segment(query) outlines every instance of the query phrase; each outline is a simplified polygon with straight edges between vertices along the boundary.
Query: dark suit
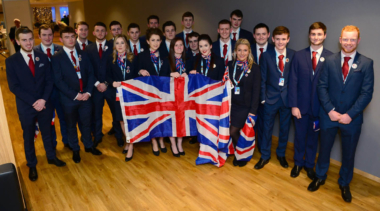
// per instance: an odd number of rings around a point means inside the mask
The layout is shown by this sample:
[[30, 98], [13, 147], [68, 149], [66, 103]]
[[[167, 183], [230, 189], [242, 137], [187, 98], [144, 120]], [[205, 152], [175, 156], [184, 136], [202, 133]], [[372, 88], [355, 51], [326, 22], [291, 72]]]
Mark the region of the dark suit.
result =
[[[251, 51], [253, 56], [256, 63], [260, 65], [259, 62], [259, 56], [257, 54], [257, 48], [256, 43], [253, 43], [251, 46]], [[266, 51], [273, 50], [274, 50], [274, 45], [269, 43], [269, 41], [267, 47]]]
[[[82, 125], [81, 130], [83, 141], [85, 148], [91, 148], [93, 144], [91, 137], [91, 131], [90, 127], [91, 123], [91, 114], [92, 106], [91, 99], [84, 101], [74, 100], [80, 92], [80, 83], [75, 69], [69, 57], [69, 55], [63, 50], [54, 55], [51, 60], [54, 73], [54, 78], [55, 84], [58, 89], [60, 94], [60, 98], [65, 114], [65, 119], [67, 123], [68, 139], [70, 147], [75, 151], [79, 150], [77, 130], [76, 126], [79, 120]], [[83, 93], [89, 93], [93, 96], [93, 92], [95, 80], [93, 73], [93, 68], [87, 53], [82, 51], [77, 51], [79, 63], [80, 72], [83, 84]]]
[[[212, 51], [215, 55], [220, 57], [223, 58], [223, 55], [221, 53], [220, 43], [220, 39], [218, 39], [218, 40], [212, 43]], [[228, 49], [227, 50], [227, 55], [225, 56], [228, 56], [228, 51], [230, 50], [231, 52], [231, 57], [232, 55], [235, 47], [236, 41], [232, 40], [231, 39], [231, 44], [229, 48], [231, 49]]]
[[[243, 30], [240, 26], [239, 39], [247, 39], [250, 43], [251, 47], [254, 43], [255, 44], [253, 37], [253, 34], [249, 31], [244, 29]], [[231, 40], [233, 37], [233, 32], [231, 32]]]
[[[60, 122], [60, 126], [62, 138], [62, 142], [65, 144], [68, 144], [67, 128], [66, 125], [65, 116], [59, 97], [59, 92], [56, 86], [54, 84], [51, 96], [51, 101], [58, 116]], [[51, 54], [53, 55], [58, 52], [62, 50], [63, 50], [62, 46], [55, 44], [53, 44], [53, 48], [51, 50]], [[56, 146], [57, 144], [57, 138], [56, 134], [55, 127], [52, 127], [52, 137], [53, 145]], [[39, 52], [44, 53], [41, 44], [40, 45], [34, 46], [34, 50]], [[54, 80], [53, 76], [51, 80]]]
[[[140, 50], [139, 48], [138, 53], [140, 53], [144, 51], [149, 51], [149, 47], [150, 46], [146, 45], [146, 41], [140, 37], [139, 40]], [[131, 53], [134, 53], [133, 50], [132, 46], [130, 41], [128, 41], [128, 43], [129, 49]]]
[[[330, 154], [338, 129], [341, 131], [342, 145], [342, 165], [340, 171], [340, 176], [338, 183], [342, 186], [348, 186], [352, 179], [353, 175], [354, 163], [356, 147], [359, 140], [363, 118], [363, 111], [370, 102], [372, 98], [374, 86], [374, 76], [373, 61], [357, 52], [344, 84], [343, 80], [341, 60], [341, 54], [340, 52], [327, 57], [323, 68], [320, 77], [317, 90], [321, 104], [321, 108], [319, 113], [321, 125], [321, 140], [318, 161], [317, 160], [316, 171], [317, 177], [321, 179], [326, 179], [330, 161]], [[337, 121], [332, 122], [327, 114], [335, 108], [336, 113], [344, 114], [348, 114], [352, 120], [349, 124], [341, 124]]]
[[[156, 68], [152, 61], [151, 62], [150, 51], [148, 50], [140, 53], [138, 59], [137, 72], [138, 72], [142, 69], [144, 69], [148, 71], [151, 76], [154, 75], [165, 76], [169, 77], [171, 72], [170, 70], [170, 66], [166, 63], [168, 63], [168, 60], [166, 60], [160, 56], [159, 58], [161, 65], [161, 67], [157, 67], [157, 70], [156, 69]], [[160, 49], [158, 54], [162, 55], [163, 54]], [[157, 74], [157, 71], [158, 71], [159, 74]]]
[[[94, 106], [93, 115], [94, 129], [95, 127], [94, 136], [96, 141], [99, 141], [103, 137], [102, 130], [102, 117], [104, 104], [104, 100], [106, 100], [109, 107], [111, 111], [113, 119], [113, 127], [115, 131], [115, 137], [121, 140], [122, 136], [122, 132], [121, 127], [119, 122], [114, 121], [115, 109], [115, 99], [113, 96], [113, 90], [107, 88], [105, 92], [99, 92], [97, 88], [94, 86], [93, 96], [92, 98]], [[105, 83], [107, 79], [107, 60], [110, 55], [112, 55], [112, 48], [110, 42], [106, 40], [105, 46], [103, 46], [103, 49], [108, 48], [105, 50], [103, 50], [102, 57], [99, 57], [99, 52], [97, 48], [97, 43], [95, 42], [87, 46], [85, 50], [88, 54], [90, 58], [92, 65], [94, 69], [95, 82], [98, 81], [101, 83]]]
[[[224, 61], [221, 57], [214, 55], [216, 54], [211, 53], [211, 57], [210, 66], [208, 71], [207, 74], [206, 73], [207, 63], [206, 65], [206, 60], [199, 54], [194, 58], [193, 62], [194, 62], [192, 70], [196, 70], [198, 72], [197, 73], [201, 74], [205, 73], [206, 75], [204, 75], [214, 80], [219, 80], [220, 82], [223, 78], [223, 77], [225, 70], [225, 65]], [[202, 62], [203, 64], [203, 69], [201, 72]]]
[[317, 85], [323, 64], [325, 58], [332, 54], [331, 52], [324, 48], [321, 54], [315, 70], [312, 67], [312, 61], [310, 47], [308, 47], [295, 53], [289, 75], [288, 95], [289, 107], [297, 107], [300, 111], [302, 118], [298, 119], [294, 116], [295, 130], [294, 148], [295, 152], [294, 157], [295, 165], [303, 167], [304, 166], [308, 168], [314, 168], [316, 155], [318, 146], [318, 137], [319, 131], [315, 132], [313, 126], [314, 121], [318, 120], [319, 109], [320, 105], [317, 93]]
[[288, 79], [291, 64], [295, 51], [286, 48], [286, 62], [284, 64], [283, 79], [284, 77], [284, 85], [280, 87], [279, 82], [281, 75], [276, 62], [276, 50], [267, 51], [262, 54], [260, 62], [261, 76], [261, 92], [260, 101], [265, 101], [264, 106], [264, 123], [263, 138], [261, 144], [261, 158], [265, 160], [269, 159], [271, 155], [271, 145], [272, 135], [275, 118], [278, 112], [280, 113], [280, 127], [279, 142], [276, 154], [280, 157], [284, 157], [288, 138], [291, 116], [291, 111], [288, 105], [287, 89], [289, 80]]
[[[28, 65], [20, 52], [18, 52], [6, 59], [6, 70], [8, 83], [10, 91], [15, 94], [17, 110], [23, 131], [23, 135], [25, 152], [28, 167], [35, 167], [37, 163], [37, 159], [35, 153], [34, 140], [35, 128], [37, 119], [41, 132], [46, 154], [48, 159], [54, 159], [56, 156], [54, 147], [51, 138], [51, 123], [53, 115], [53, 107], [50, 101], [50, 97], [53, 86], [53, 81], [51, 77], [51, 66], [47, 56], [40, 52], [34, 51], [35, 75], [34, 77]], [[41, 111], [37, 111], [33, 108], [33, 104], [40, 99], [46, 100], [45, 108]]]
[[[78, 42], [79, 41], [76, 41], [75, 46], [75, 47], [77, 51], [82, 51], [83, 49], [82, 50], [83, 46], [80, 46]], [[88, 41], [88, 45], [87, 43], [86, 47], [92, 43], [94, 43], [89, 40]]]
[[162, 54], [161, 56], [161, 54], [159, 55], [163, 58], [165, 58], [169, 56], [169, 51], [166, 44], [166, 39], [164, 39], [161, 43], [159, 49]]
[[[184, 42], [185, 46], [186, 44], [188, 45], [183, 47], [185, 47], [185, 50], [189, 50], [190, 49], [189, 44], [186, 40], [186, 36], [183, 30], [182, 32], [181, 32], [177, 34], [176, 35], [175, 37], [181, 38]], [[189, 35], [191, 33], [190, 31]], [[194, 32], [193, 30], [192, 32]]]
[[18, 45], [15, 38], [16, 26], [14, 26], [10, 28], [9, 37], [12, 41], [13, 39], [13, 43], [15, 50], [15, 52], [19, 52], [21, 47], [19, 46], [21, 45]]

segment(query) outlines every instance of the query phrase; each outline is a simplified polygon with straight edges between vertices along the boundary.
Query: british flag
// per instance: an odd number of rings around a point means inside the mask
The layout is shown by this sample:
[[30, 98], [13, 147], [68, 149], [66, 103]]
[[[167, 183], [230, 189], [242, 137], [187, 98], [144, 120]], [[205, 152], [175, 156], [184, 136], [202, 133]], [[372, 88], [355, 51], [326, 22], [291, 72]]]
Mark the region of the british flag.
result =
[[258, 117], [254, 116], [248, 116], [244, 126], [240, 131], [240, 136], [238, 140], [237, 145], [234, 150], [232, 146], [230, 146], [230, 152], [234, 152], [232, 153], [228, 153], [230, 154], [234, 154], [237, 160], [239, 161], [243, 161], [247, 162], [251, 160], [255, 147], [255, 133], [254, 128], [253, 128]]
[[122, 111], [128, 143], [146, 142], [156, 137], [174, 137], [197, 136], [200, 143], [200, 149], [196, 164], [201, 164], [210, 163], [219, 167], [224, 165], [228, 152], [228, 146], [230, 145], [229, 128], [229, 111], [230, 109], [227, 83], [223, 83], [198, 74], [178, 78], [160, 77], [154, 76], [146, 77], [142, 77], [122, 82], [122, 85], [117, 89]]

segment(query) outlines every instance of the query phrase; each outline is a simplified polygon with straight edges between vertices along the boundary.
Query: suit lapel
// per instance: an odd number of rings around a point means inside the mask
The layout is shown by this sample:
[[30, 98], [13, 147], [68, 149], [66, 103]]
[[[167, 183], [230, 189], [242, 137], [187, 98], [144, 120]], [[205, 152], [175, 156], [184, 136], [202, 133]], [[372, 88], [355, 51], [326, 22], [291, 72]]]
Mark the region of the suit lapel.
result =
[[287, 75], [289, 71], [290, 67], [291, 58], [293, 58], [293, 53], [291, 53], [288, 49], [287, 47], [286, 50], [287, 51], [286, 54], [287, 54], [285, 64], [283, 75], [286, 79], [287, 77]]
[[252, 47], [252, 54], [256, 63], [258, 64], [259, 62], [259, 58], [257, 57], [257, 53], [256, 44], [253, 44]]
[[334, 60], [335, 66], [334, 70], [335, 74], [337, 74], [338, 81], [340, 81], [340, 84], [343, 85], [342, 69], [341, 66], [341, 52], [337, 54], [336, 55]]
[[19, 64], [20, 64], [22, 68], [20, 68], [21, 70], [25, 72], [25, 74], [26, 74], [30, 75], [28, 76], [34, 79], [33, 75], [28, 65], [24, 59], [24, 58], [21, 53], [17, 53], [19, 54], [17, 59]]
[[323, 65], [323, 64], [325, 61], [326, 54], [326, 50], [324, 48], [323, 50], [319, 60], [317, 64], [317, 66], [315, 70], [315, 75], [316, 75], [318, 74], [320, 70]]
[[276, 52], [274, 51], [267, 51], [270, 53], [270, 57], [272, 60], [272, 64], [274, 65], [275, 69], [275, 71], [279, 74], [280, 74], [277, 67], [276, 56]]
[[217, 45], [212, 47], [215, 48], [215, 52], [217, 56], [221, 57], [220, 48], [220, 40], [218, 39], [216, 43], [216, 44]]
[[[356, 54], [352, 65], [346, 79], [345, 85], [348, 84], [348, 83], [351, 79], [353, 76], [355, 70], [360, 70], [361, 66], [360, 65], [360, 54], [357, 52]], [[354, 70], [352, 67], [355, 63], [357, 67]]]
[[312, 82], [314, 78], [312, 64], [311, 56], [310, 47], [308, 47], [307, 49], [306, 47], [304, 54], [305, 60], [307, 64], [308, 68], [307, 71], [310, 77], [310, 79]]

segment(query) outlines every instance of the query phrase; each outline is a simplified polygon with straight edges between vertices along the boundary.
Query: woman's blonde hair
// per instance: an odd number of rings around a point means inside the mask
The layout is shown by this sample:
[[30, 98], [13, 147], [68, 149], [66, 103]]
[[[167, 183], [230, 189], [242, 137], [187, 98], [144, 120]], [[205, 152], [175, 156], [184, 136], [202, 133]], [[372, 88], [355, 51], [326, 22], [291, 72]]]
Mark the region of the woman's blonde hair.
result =
[[253, 64], [255, 63], [251, 50], [250, 44], [248, 40], [243, 38], [241, 39], [240, 39], [236, 42], [234, 51], [233, 56], [234, 61], [236, 61], [237, 54], [236, 56], [238, 46], [241, 45], [246, 45], [248, 48], [249, 53], [248, 57], [247, 61], [248, 59], [248, 65], [249, 69], [251, 69]]
[[119, 35], [118, 35], [114, 38], [113, 45], [113, 63], [115, 63], [117, 59], [117, 57], [116, 42], [118, 38], [122, 38], [126, 44], [126, 58], [131, 62], [132, 62], [134, 58], [134, 54], [130, 52], [130, 50], [129, 45], [127, 41], [127, 37], [125, 35], [121, 34]]

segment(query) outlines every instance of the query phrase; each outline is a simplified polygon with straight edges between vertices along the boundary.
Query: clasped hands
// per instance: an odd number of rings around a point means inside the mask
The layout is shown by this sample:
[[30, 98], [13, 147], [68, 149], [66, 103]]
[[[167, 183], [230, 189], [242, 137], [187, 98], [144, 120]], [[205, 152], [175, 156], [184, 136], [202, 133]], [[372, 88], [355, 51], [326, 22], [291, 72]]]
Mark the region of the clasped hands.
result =
[[35, 110], [37, 111], [41, 111], [46, 108], [45, 105], [46, 101], [44, 99], [40, 99], [38, 100], [32, 105]]
[[333, 110], [328, 113], [328, 114], [332, 122], [333, 121], [337, 121], [342, 124], [350, 124], [350, 123], [352, 120], [350, 116], [346, 113], [345, 114], [341, 114]]
[[105, 92], [107, 89], [107, 87], [105, 83], [99, 83], [96, 87], [99, 92]]
[[76, 100], [81, 101], [87, 101], [89, 99], [90, 95], [87, 93], [78, 93]]

